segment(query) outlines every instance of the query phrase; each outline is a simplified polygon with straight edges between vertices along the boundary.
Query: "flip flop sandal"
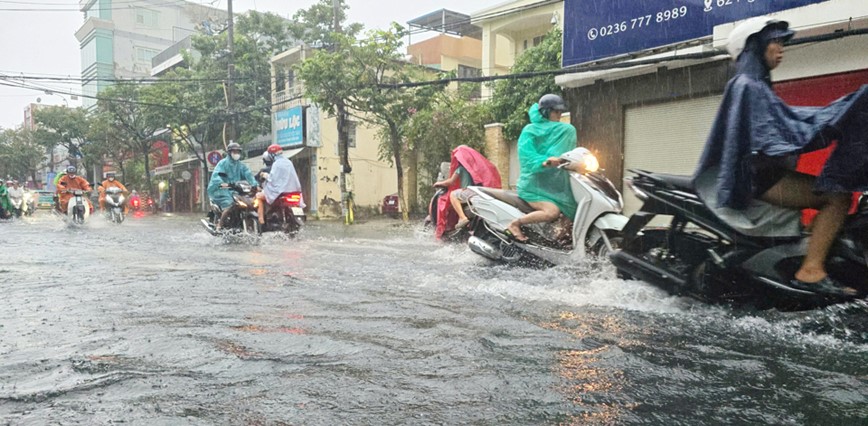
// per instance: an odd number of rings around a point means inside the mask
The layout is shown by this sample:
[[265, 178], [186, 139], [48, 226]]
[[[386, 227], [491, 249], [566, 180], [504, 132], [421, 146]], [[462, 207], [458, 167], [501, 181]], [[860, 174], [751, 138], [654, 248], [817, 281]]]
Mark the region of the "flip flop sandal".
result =
[[503, 233], [516, 241], [523, 243], [526, 243], [529, 239], [526, 235], [524, 239], [520, 239], [516, 236], [508, 229], [503, 229]]
[[790, 281], [790, 285], [796, 289], [803, 290], [825, 295], [837, 297], [849, 297], [856, 296], [857, 292], [851, 288], [843, 286], [828, 276], [815, 283], [809, 283], [794, 279]]
[[455, 230], [459, 230], [463, 228], [469, 224], [469, 220], [459, 220], [455, 226], [454, 228]]

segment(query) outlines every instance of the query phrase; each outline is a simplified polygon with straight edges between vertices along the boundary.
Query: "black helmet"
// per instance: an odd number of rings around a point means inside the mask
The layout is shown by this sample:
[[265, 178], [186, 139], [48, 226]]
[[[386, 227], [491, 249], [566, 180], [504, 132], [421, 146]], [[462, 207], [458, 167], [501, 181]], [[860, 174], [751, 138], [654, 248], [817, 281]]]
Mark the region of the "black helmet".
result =
[[546, 118], [551, 111], [558, 111], [562, 112], [569, 111], [563, 99], [559, 95], [553, 94], [546, 94], [541, 97], [538, 103], [540, 111]]
[[227, 152], [236, 151], [242, 151], [242, 147], [237, 143], [233, 142], [227, 145]]
[[77, 170], [75, 166], [71, 165], [69, 165], [66, 169], [66, 173], [69, 174], [75, 174]]
[[107, 179], [111, 178], [115, 178], [116, 176], [115, 172], [107, 172], [105, 176]]
[[262, 159], [265, 165], [270, 167], [273, 164], [274, 160], [274, 156], [271, 152], [266, 152], [262, 154]]

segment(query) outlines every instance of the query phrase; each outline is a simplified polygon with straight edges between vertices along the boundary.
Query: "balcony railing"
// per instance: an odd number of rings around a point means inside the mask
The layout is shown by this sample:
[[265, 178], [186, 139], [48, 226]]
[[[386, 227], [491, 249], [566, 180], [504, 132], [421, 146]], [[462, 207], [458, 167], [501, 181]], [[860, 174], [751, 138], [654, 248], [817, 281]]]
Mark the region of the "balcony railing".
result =
[[302, 85], [296, 85], [284, 90], [272, 93], [273, 110], [281, 110], [303, 103], [304, 90]]
[[159, 65], [177, 55], [183, 50], [190, 50], [192, 47], [192, 37], [188, 36], [156, 55], [152, 59], [152, 67], [155, 68]]

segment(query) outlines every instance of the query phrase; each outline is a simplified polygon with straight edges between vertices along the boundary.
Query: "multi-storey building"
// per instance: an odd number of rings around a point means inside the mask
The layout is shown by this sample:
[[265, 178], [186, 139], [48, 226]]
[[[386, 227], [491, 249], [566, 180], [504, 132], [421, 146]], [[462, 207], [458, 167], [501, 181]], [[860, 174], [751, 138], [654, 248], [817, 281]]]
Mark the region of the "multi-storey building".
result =
[[108, 0], [80, 0], [79, 6], [84, 15], [84, 22], [75, 35], [80, 44], [82, 67], [82, 80], [83, 107], [90, 108], [94, 106], [96, 94], [110, 85], [114, 79], [129, 79], [150, 77], [153, 57], [192, 34], [200, 27], [222, 27], [228, 16], [227, 11], [187, 1], [141, 0], [136, 2]]

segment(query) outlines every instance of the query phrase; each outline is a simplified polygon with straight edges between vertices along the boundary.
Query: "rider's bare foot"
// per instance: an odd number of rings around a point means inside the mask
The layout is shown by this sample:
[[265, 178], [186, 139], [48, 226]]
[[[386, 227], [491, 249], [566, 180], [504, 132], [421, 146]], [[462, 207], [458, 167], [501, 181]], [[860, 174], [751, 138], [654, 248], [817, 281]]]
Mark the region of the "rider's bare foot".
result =
[[513, 238], [521, 242], [527, 241], [528, 239], [521, 230], [519, 221], [515, 220], [510, 223], [507, 227], [507, 231], [511, 234]]

